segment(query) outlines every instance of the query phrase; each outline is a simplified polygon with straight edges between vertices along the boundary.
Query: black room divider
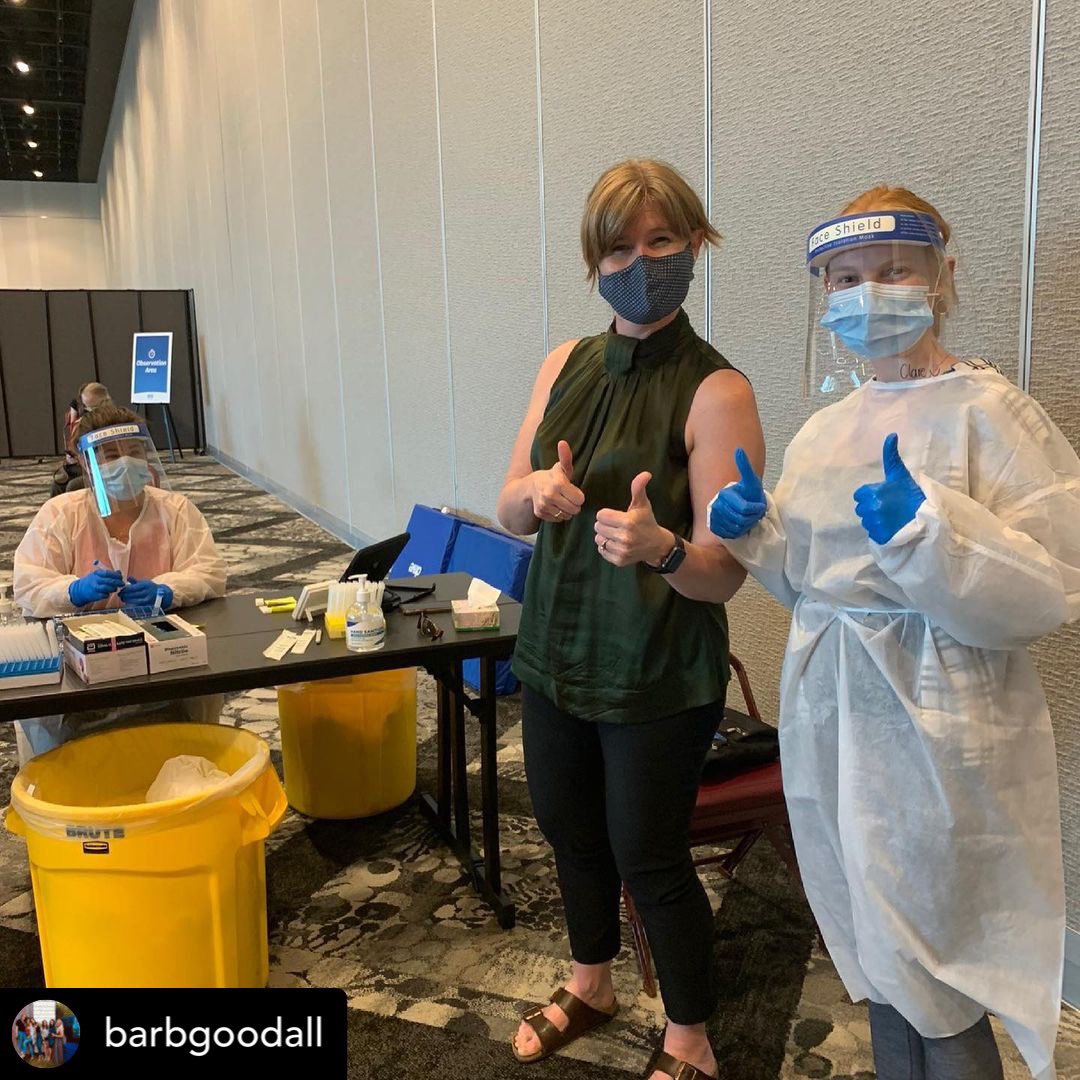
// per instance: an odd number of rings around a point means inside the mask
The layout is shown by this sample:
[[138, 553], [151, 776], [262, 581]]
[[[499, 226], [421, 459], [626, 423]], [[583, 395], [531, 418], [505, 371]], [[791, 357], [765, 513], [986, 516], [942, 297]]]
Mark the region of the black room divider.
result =
[[[181, 448], [206, 448], [193, 293], [186, 290], [0, 290], [0, 457], [55, 456], [63, 452], [63, 413], [82, 382], [104, 382], [117, 404], [130, 403], [133, 334], [137, 332], [173, 332], [173, 364], [170, 408]], [[144, 406], [150, 430], [162, 455], [167, 451], [168, 441], [160, 405]]]

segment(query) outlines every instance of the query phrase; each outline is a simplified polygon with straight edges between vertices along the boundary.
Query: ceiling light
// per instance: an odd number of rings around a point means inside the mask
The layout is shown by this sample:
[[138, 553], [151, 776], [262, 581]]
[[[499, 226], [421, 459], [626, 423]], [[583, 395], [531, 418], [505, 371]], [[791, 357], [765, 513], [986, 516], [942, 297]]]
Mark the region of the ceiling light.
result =
[[20, 73], [25, 74], [29, 73], [31, 69], [29, 64], [22, 60], [15, 60], [15, 67]]
[[32, 115], [35, 113], [35, 109], [33, 105], [27, 102], [22, 105], [22, 109], [26, 115]]
[[42, 178], [44, 174], [39, 170], [33, 170], [33, 175], [37, 178]]
[[29, 148], [34, 149], [38, 148], [39, 143], [31, 139], [26, 140], [26, 144]]

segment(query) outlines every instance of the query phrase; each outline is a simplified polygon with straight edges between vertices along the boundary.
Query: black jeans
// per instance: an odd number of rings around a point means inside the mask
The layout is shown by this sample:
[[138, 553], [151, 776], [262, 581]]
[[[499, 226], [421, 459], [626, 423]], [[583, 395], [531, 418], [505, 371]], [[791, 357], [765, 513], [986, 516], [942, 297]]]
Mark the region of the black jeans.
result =
[[650, 721], [626, 724], [589, 722], [563, 712], [544, 696], [525, 686], [523, 694], [523, 744], [529, 789], [539, 827], [554, 850], [573, 959], [587, 965], [613, 960], [620, 948], [620, 889], [624, 881], [643, 919], [650, 943], [667, 1017], [677, 1024], [703, 1023], [714, 1012], [717, 996], [712, 959], [713, 919], [708, 899], [693, 866], [688, 845], [689, 825], [705, 755], [723, 714], [723, 701]]

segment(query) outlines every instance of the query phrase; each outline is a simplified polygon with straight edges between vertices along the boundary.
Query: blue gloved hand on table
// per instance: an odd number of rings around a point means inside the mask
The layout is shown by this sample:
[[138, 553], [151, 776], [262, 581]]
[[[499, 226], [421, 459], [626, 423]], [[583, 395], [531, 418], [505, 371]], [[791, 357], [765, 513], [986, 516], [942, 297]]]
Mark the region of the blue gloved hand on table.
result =
[[130, 578], [128, 584], [121, 589], [120, 596], [122, 603], [129, 606], [150, 608], [154, 606], [158, 590], [162, 590], [162, 610], [167, 610], [171, 607], [173, 600], [173, 591], [166, 585], [158, 583], [151, 579], [138, 579]]
[[98, 568], [70, 583], [68, 591], [69, 598], [74, 606], [78, 608], [107, 598], [125, 585], [121, 572], [112, 569]]

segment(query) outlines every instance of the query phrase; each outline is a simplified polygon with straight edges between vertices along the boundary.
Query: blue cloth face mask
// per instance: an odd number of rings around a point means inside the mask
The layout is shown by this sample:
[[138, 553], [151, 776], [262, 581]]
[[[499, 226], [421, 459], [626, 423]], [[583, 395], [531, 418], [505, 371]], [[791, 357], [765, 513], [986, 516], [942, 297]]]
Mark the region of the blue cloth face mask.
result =
[[662, 319], [681, 306], [687, 295], [693, 276], [694, 255], [691, 246], [687, 245], [683, 251], [660, 257], [640, 256], [622, 270], [599, 276], [599, 293], [624, 320], [637, 325], [649, 325]]
[[108, 495], [113, 499], [119, 501], [130, 501], [136, 498], [146, 486], [152, 483], [152, 474], [145, 460], [129, 456], [123, 456], [111, 461], [102, 462], [99, 468], [103, 484]]
[[829, 294], [827, 311], [820, 320], [822, 326], [836, 334], [850, 351], [862, 357], [876, 359], [900, 355], [915, 345], [935, 321], [928, 300], [929, 290], [924, 286], [892, 285], [867, 282], [857, 287], [835, 291]]

